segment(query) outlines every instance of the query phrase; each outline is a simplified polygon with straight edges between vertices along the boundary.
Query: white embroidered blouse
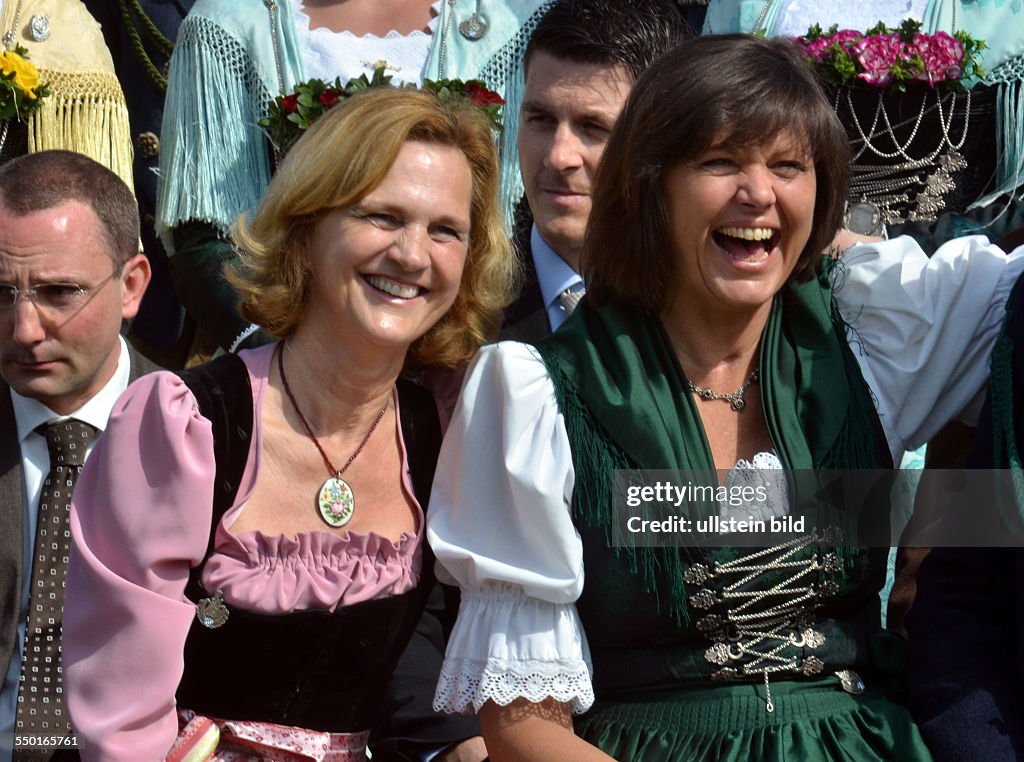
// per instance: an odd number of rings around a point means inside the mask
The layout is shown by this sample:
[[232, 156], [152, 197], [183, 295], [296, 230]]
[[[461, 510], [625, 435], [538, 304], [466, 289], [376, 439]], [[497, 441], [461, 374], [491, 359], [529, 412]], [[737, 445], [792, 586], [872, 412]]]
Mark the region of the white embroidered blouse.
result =
[[[536, 703], [550, 697], [570, 704], [574, 712], [584, 712], [594, 700], [587, 640], [574, 605], [585, 583], [581, 542], [569, 513], [575, 477], [567, 434], [545, 366], [529, 345], [504, 341], [484, 348], [471, 366], [440, 454], [428, 517], [428, 538], [437, 557], [439, 578], [462, 587], [462, 602], [435, 696], [435, 709], [451, 712], [477, 711], [488, 699], [504, 705], [521, 696]], [[849, 340], [874, 399], [894, 460], [929, 439], [951, 418], [977, 416], [988, 371], [988, 358], [1001, 325], [1008, 293], [1024, 268], [1024, 246], [1008, 255], [979, 236], [950, 241], [929, 259], [913, 240], [905, 238], [851, 248], [843, 257], [845, 268], [834, 293], [850, 329]]]
[[439, 15], [440, 0], [432, 4], [433, 17], [429, 23], [429, 32], [415, 30], [408, 34], [402, 34], [394, 30], [381, 37], [371, 34], [359, 36], [347, 31], [336, 31], [322, 27], [310, 30], [310, 20], [301, 3], [296, 3], [293, 8], [299, 44], [307, 76], [331, 82], [337, 77], [343, 83], [364, 73], [369, 77], [378, 65], [384, 65], [395, 84], [412, 83], [421, 86]]

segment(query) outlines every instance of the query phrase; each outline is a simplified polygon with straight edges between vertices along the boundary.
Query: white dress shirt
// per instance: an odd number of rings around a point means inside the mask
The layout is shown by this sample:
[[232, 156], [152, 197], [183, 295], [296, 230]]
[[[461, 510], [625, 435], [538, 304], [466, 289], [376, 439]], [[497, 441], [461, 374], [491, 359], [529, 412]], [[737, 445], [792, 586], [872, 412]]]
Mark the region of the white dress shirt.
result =
[[550, 327], [553, 332], [569, 317], [558, 298], [564, 290], [583, 283], [580, 275], [574, 270], [544, 241], [535, 224], [531, 232], [531, 252]]

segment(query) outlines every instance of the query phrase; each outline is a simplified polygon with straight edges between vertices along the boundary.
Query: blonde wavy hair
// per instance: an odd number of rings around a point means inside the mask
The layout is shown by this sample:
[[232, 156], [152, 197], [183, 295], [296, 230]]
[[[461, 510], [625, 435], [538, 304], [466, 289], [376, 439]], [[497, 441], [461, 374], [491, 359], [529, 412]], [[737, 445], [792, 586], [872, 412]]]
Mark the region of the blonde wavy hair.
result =
[[276, 172], [252, 218], [240, 216], [231, 234], [240, 258], [225, 268], [226, 277], [241, 295], [240, 309], [244, 317], [281, 339], [293, 333], [299, 321], [311, 276], [305, 254], [321, 212], [355, 205], [382, 182], [406, 141], [418, 141], [457, 148], [470, 164], [472, 183], [469, 247], [458, 294], [451, 308], [428, 332], [411, 345], [406, 366], [452, 368], [466, 364], [480, 346], [498, 335], [502, 309], [510, 302], [518, 284], [519, 267], [503, 225], [498, 199], [498, 159], [490, 122], [484, 114], [463, 99], [442, 103], [432, 94], [406, 89], [380, 88], [359, 94], [323, 115], [292, 148]]

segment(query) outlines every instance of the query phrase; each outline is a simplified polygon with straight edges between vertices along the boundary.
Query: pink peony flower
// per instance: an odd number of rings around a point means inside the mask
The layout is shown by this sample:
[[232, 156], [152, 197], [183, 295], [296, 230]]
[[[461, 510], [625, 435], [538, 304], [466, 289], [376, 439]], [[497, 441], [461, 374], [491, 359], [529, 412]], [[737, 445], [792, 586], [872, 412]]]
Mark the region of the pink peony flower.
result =
[[852, 51], [854, 44], [863, 36], [861, 32], [853, 30], [842, 30], [833, 35], [824, 36], [809, 42], [804, 37], [798, 38], [807, 56], [817, 63], [825, 62], [829, 57], [833, 46], [838, 45], [848, 51]]
[[865, 37], [856, 43], [853, 51], [864, 70], [856, 76], [870, 84], [880, 87], [887, 86], [892, 77], [892, 67], [901, 61], [904, 54], [904, 47], [897, 34], [887, 34]]
[[837, 44], [846, 49], [852, 51], [856, 43], [864, 36], [862, 32], [855, 30], [846, 29], [839, 31], [830, 37], [830, 44]]
[[907, 54], [920, 56], [925, 69], [915, 73], [915, 79], [927, 80], [933, 86], [941, 81], [959, 79], [962, 73], [962, 63], [964, 52], [961, 42], [945, 32], [940, 31], [933, 34], [915, 34]]
[[800, 42], [803, 47], [805, 55], [812, 59], [816, 63], [822, 63], [827, 59], [831, 45], [831, 39], [827, 37], [822, 37], [808, 43], [804, 38], [800, 38]]

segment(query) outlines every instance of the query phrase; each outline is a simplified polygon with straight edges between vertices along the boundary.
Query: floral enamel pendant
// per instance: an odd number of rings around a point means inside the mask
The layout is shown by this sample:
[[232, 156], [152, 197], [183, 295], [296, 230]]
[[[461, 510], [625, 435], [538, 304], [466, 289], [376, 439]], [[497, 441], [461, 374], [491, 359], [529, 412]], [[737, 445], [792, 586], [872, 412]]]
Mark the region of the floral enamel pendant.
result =
[[354, 512], [354, 495], [352, 489], [346, 481], [336, 476], [332, 476], [326, 479], [319, 491], [317, 499], [318, 508], [321, 518], [330, 526], [336, 528], [342, 527], [350, 521]]

